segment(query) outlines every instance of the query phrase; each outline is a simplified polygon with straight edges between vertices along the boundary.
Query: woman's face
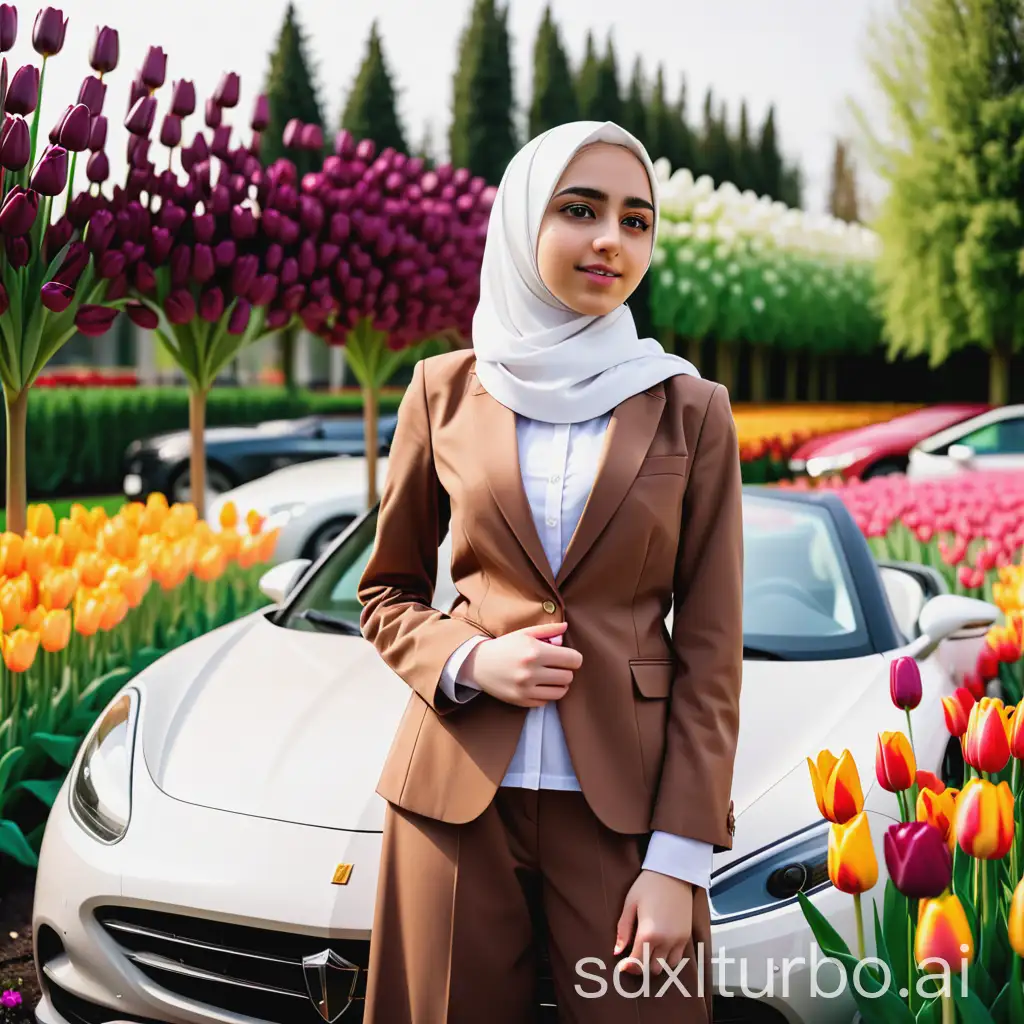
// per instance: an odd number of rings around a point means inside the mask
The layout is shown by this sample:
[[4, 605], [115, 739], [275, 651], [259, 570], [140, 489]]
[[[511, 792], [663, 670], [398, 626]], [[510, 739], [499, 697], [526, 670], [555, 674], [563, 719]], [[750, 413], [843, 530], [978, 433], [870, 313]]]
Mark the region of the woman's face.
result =
[[540, 226], [537, 255], [540, 276], [552, 294], [572, 310], [584, 315], [605, 315], [621, 305], [635, 291], [648, 265], [652, 246], [654, 215], [650, 183], [642, 162], [627, 148], [606, 143], [596, 143], [581, 149], [570, 163], [555, 188]]

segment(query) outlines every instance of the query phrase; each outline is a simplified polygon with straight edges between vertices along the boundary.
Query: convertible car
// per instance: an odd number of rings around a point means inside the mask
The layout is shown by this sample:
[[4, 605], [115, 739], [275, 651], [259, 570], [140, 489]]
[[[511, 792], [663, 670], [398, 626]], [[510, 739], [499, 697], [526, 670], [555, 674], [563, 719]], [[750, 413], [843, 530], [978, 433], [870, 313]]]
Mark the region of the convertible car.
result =
[[[33, 914], [34, 952], [43, 995], [35, 1011], [40, 1024], [103, 1024], [110, 1021], [239, 1024], [361, 1021], [384, 812], [374, 786], [410, 692], [359, 633], [357, 585], [374, 543], [377, 511], [372, 509], [354, 521], [318, 560], [279, 562], [262, 579], [271, 606], [183, 646], [147, 668], [111, 700], [86, 738], [50, 813], [42, 845]], [[849, 1024], [855, 1008], [848, 997], [823, 998], [812, 986], [812, 939], [796, 897], [805, 891], [852, 945], [855, 933], [852, 899], [831, 887], [827, 873], [827, 831], [814, 802], [805, 756], [848, 748], [859, 763], [882, 876], [868, 899], [879, 899], [884, 885], [883, 833], [897, 811], [895, 799], [876, 785], [872, 766], [877, 731], [905, 728], [905, 718], [888, 699], [888, 661], [902, 653], [919, 659], [925, 696], [913, 719], [920, 766], [958, 779], [958, 747], [946, 734], [939, 696], [952, 692], [999, 612], [989, 604], [946, 593], [939, 576], [920, 565], [877, 565], [850, 515], [835, 496], [748, 489], [744, 492], [745, 583], [742, 721], [734, 787], [736, 829], [733, 849], [716, 855], [711, 891], [717, 1024]], [[434, 606], [453, 607], [448, 540], [441, 548]], [[538, 977], [539, 1020], [556, 1020], [555, 995], [543, 968]], [[837, 990], [827, 968], [817, 970], [818, 992]]]
[[[289, 420], [267, 421], [254, 426], [232, 427], [209, 427], [205, 432], [207, 464], [207, 493], [214, 496], [286, 466], [334, 456], [361, 456], [365, 454], [365, 434], [362, 416], [312, 416]], [[153, 492], [163, 493], [173, 502], [188, 501], [190, 496], [190, 433], [185, 429], [134, 441], [125, 451], [123, 489], [128, 500], [144, 500]], [[379, 451], [384, 454], [389, 450], [397, 423], [397, 414], [379, 417], [378, 431]]]

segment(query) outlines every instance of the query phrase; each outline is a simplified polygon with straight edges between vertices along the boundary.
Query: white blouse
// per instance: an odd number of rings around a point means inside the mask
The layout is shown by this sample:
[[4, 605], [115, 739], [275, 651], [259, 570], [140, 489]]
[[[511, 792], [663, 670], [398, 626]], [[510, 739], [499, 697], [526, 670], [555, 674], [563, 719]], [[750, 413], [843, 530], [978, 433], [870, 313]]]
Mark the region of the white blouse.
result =
[[[523, 483], [537, 529], [554, 575], [559, 569], [594, 482], [611, 413], [577, 424], [554, 424], [517, 417], [517, 437]], [[560, 723], [557, 700], [528, 710], [520, 740], [501, 785], [531, 789], [580, 790]], [[656, 831], [652, 834], [643, 867], [676, 877], [708, 890], [714, 849], [706, 842]], [[458, 703], [467, 702], [480, 690], [462, 669], [467, 654], [486, 637], [475, 637], [461, 645], [448, 660], [439, 682], [445, 694]]]

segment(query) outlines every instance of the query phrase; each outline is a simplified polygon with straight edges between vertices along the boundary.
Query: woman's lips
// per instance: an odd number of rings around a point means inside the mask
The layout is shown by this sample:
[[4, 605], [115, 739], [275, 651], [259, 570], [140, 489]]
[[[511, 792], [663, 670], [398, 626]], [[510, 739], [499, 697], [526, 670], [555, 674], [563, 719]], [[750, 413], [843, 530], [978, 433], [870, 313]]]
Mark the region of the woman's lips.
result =
[[579, 267], [578, 270], [586, 276], [590, 280], [600, 285], [606, 286], [610, 286], [618, 280], [620, 275], [609, 273], [602, 273], [586, 267]]

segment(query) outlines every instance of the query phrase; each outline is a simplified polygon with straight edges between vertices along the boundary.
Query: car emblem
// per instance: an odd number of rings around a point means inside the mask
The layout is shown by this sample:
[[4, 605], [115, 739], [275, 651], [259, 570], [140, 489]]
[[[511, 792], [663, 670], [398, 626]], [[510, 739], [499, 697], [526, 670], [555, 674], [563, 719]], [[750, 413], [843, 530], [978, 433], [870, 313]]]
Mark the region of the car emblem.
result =
[[318, 953], [303, 957], [302, 964], [307, 992], [312, 1003], [323, 1020], [331, 1024], [342, 1016], [352, 1003], [360, 968], [329, 948]]
[[343, 885], [347, 885], [351, 875], [354, 864], [348, 863], [339, 863], [336, 868], [335, 872], [332, 879], [332, 884]]

